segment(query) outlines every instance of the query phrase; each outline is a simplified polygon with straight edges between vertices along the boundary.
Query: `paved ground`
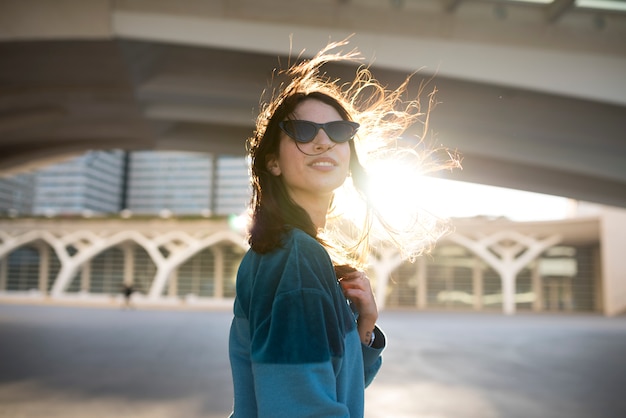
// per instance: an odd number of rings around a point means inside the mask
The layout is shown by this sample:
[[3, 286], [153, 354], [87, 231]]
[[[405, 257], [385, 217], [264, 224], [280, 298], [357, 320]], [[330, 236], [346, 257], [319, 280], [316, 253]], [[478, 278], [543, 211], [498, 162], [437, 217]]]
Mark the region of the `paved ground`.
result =
[[[608, 319], [596, 316], [550, 316], [520, 315], [513, 317], [483, 314], [384, 312], [379, 320], [391, 341], [385, 354], [385, 363], [377, 379], [367, 391], [367, 417], [488, 418], [502, 417], [579, 418], [626, 417], [626, 317]], [[122, 311], [117, 309], [0, 305], [0, 417], [96, 417], [162, 418], [169, 417], [226, 417], [230, 409], [232, 393], [226, 339], [231, 314], [226, 311], [183, 311], [149, 310]]]

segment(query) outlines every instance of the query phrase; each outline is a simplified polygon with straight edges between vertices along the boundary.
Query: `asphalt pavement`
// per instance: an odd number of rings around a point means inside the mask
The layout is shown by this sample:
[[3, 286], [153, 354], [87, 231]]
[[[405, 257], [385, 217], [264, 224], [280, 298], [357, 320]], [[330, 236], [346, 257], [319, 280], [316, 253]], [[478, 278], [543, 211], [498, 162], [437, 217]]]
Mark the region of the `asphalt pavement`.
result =
[[[626, 317], [607, 318], [593, 315], [542, 315], [522, 314], [509, 317], [499, 314], [384, 311], [379, 322], [388, 338], [383, 367], [375, 381], [366, 391], [366, 418], [528, 418], [626, 418]], [[137, 309], [12, 305], [0, 305], [0, 417], [37, 418], [41, 417], [202, 418], [228, 417], [232, 401], [231, 379], [227, 353], [227, 339], [231, 313], [226, 310], [205, 310]]]

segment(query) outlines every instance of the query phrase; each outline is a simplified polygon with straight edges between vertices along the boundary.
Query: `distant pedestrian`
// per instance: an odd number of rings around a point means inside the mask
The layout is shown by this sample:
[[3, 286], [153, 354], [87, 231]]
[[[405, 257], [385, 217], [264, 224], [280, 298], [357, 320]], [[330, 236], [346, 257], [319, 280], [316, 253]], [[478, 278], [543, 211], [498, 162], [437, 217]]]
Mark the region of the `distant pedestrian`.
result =
[[134, 305], [132, 303], [132, 296], [135, 291], [133, 284], [129, 283], [123, 283], [122, 289], [123, 297], [124, 295], [124, 300], [123, 309], [134, 309]]

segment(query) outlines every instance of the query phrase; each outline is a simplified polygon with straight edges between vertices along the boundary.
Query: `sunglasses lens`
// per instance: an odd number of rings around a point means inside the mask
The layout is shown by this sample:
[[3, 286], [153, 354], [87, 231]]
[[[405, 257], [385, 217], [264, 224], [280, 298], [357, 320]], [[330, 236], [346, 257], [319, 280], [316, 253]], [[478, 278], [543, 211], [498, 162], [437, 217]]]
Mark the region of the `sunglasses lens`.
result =
[[343, 143], [348, 141], [353, 138], [357, 130], [359, 125], [353, 122], [347, 121], [336, 121], [327, 123], [324, 128], [330, 138], [335, 142]]
[[304, 143], [309, 142], [314, 139], [318, 131], [317, 126], [311, 122], [299, 120], [287, 120], [282, 122], [282, 126], [284, 131], [292, 138], [299, 142]]
[[313, 140], [321, 127], [326, 133], [331, 140], [338, 143], [346, 142], [352, 139], [356, 133], [359, 126], [359, 123], [348, 121], [339, 121], [329, 122], [325, 124], [319, 124], [304, 120], [287, 120], [280, 122], [279, 126], [285, 133], [298, 142], [303, 143], [307, 143]]

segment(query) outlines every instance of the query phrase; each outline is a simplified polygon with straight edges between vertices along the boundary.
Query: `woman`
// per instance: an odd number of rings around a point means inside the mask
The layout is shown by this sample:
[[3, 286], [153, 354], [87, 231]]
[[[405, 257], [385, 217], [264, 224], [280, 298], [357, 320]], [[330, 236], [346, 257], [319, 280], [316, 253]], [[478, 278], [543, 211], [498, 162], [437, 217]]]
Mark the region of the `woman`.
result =
[[[329, 61], [355, 59], [356, 53], [331, 55], [326, 52], [340, 44], [331, 45], [311, 60], [293, 67], [286, 73], [293, 79], [259, 114], [255, 135], [249, 142], [253, 191], [249, 250], [239, 268], [229, 350], [234, 384], [234, 417], [362, 417], [364, 413], [364, 391], [381, 367], [381, 353], [386, 343], [384, 335], [376, 325], [378, 312], [369, 280], [360, 269], [369, 249], [367, 236], [372, 223], [369, 216], [351, 244], [328, 235], [322, 238], [333, 203], [335, 191], [349, 179], [370, 211], [376, 214], [367, 197], [365, 171], [358, 158], [355, 142], [359, 129], [386, 126], [399, 133], [418, 117], [414, 101], [402, 111], [390, 111], [400, 96], [398, 91], [390, 95], [361, 69], [351, 87], [341, 86], [319, 73], [319, 67]], [[365, 87], [370, 88], [368, 101], [359, 100]], [[361, 112], [356, 110], [360, 101]]]

